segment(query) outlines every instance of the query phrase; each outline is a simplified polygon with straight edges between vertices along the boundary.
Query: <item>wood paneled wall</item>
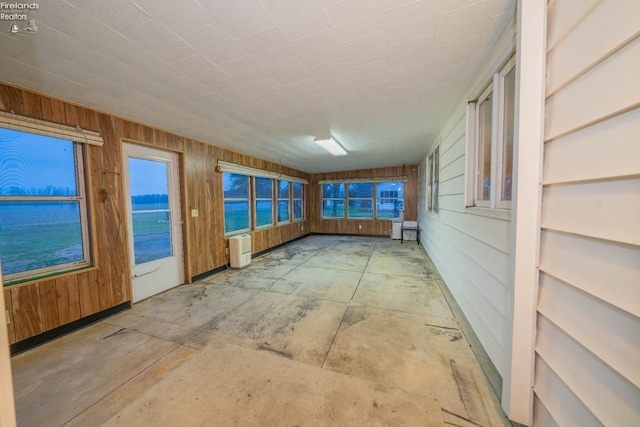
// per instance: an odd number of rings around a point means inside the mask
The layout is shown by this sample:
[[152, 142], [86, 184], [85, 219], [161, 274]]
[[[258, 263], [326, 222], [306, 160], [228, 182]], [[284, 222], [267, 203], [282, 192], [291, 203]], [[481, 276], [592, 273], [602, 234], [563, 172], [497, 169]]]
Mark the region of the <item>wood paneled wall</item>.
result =
[[[222, 174], [214, 171], [218, 159], [243, 165], [308, 179], [308, 175], [299, 171], [191, 139], [5, 84], [0, 84], [0, 110], [7, 111], [53, 122], [100, 132], [105, 142], [103, 147], [86, 146], [90, 210], [93, 234], [95, 268], [36, 282], [29, 282], [4, 288], [6, 304], [10, 313], [9, 338], [14, 343], [131, 300], [130, 266], [126, 251], [127, 240], [126, 214], [122, 176], [122, 141], [139, 142], [180, 152], [183, 178], [183, 207], [186, 226], [186, 280], [227, 264], [222, 193]], [[307, 221], [256, 231], [253, 235], [253, 253], [259, 252], [309, 233]], [[191, 209], [199, 209], [198, 217], [190, 218]], [[309, 198], [304, 202], [309, 213]]]
[[353, 234], [389, 236], [391, 232], [391, 220], [343, 219], [323, 219], [321, 215], [322, 202], [321, 186], [317, 183], [321, 180], [336, 180], [362, 178], [377, 178], [407, 176], [409, 181], [405, 183], [404, 194], [404, 220], [417, 220], [418, 208], [417, 204], [418, 196], [418, 172], [419, 166], [415, 165], [400, 166], [316, 174], [311, 176], [308, 192], [309, 208], [307, 212], [311, 225], [311, 232], [318, 233]]

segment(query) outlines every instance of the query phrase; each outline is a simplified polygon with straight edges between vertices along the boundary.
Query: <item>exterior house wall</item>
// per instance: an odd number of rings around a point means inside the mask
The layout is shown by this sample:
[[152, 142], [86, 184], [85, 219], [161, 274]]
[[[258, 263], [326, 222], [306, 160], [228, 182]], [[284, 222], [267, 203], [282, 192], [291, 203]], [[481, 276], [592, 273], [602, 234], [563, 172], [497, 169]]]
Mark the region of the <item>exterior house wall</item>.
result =
[[540, 262], [535, 361], [533, 424], [541, 426], [566, 425], [636, 425], [640, 417], [640, 247], [640, 49], [639, 29], [640, 3], [626, 0], [584, 1], [557, 0], [550, 2], [547, 12], [547, 67]]
[[[419, 199], [419, 219], [422, 243], [474, 330], [481, 343], [498, 372], [503, 376], [505, 367], [505, 350], [510, 332], [509, 296], [512, 290], [509, 281], [510, 235], [510, 214], [506, 210], [506, 217], [466, 208], [467, 133], [466, 98], [461, 98], [435, 142], [431, 144], [420, 166]], [[467, 94], [467, 99], [472, 99], [482, 91], [491, 80], [492, 76], [511, 56], [515, 48], [515, 27], [510, 27], [501, 38], [490, 58], [478, 75]], [[427, 159], [439, 143], [439, 213], [427, 210]]]

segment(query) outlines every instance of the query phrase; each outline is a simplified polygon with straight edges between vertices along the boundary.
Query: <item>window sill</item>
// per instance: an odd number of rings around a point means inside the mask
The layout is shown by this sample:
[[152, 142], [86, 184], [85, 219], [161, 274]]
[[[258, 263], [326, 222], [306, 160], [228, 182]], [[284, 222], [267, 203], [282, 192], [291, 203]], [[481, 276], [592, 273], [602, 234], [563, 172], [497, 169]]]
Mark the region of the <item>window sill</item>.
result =
[[16, 288], [42, 282], [79, 274], [94, 271], [100, 268], [96, 266], [87, 266], [85, 267], [78, 268], [71, 270], [63, 271], [43, 276], [33, 277], [35, 278], [19, 279], [15, 280], [4, 283], [4, 288]]
[[497, 209], [481, 207], [471, 206], [465, 207], [465, 213], [505, 221], [511, 221], [511, 209]]

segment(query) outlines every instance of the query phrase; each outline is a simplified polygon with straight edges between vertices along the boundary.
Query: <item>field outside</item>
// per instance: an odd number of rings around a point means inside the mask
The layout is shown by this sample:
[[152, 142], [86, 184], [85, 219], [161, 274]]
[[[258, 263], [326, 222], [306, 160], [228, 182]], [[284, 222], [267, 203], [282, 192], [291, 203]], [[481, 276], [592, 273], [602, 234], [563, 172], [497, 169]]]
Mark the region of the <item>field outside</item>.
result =
[[2, 202], [0, 206], [0, 255], [2, 262], [2, 274], [6, 275], [83, 260], [82, 240], [78, 202], [45, 202], [39, 203], [17, 202]]

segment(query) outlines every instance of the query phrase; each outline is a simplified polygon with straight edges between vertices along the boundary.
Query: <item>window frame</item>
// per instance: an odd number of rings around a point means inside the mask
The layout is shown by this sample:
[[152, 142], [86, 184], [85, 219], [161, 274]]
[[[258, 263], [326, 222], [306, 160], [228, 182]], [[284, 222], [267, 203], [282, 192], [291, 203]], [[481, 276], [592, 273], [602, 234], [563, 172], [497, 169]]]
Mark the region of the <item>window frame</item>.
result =
[[428, 212], [439, 213], [439, 182], [440, 144], [439, 142], [438, 144], [427, 158], [427, 163], [426, 196], [426, 206]]
[[[270, 178], [255, 176], [251, 176], [252, 193], [254, 210], [252, 227], [253, 225], [253, 230], [259, 230], [273, 227], [276, 221], [275, 220], [274, 209], [275, 205], [274, 200], [274, 180]], [[258, 201], [265, 201], [268, 200], [271, 202], [271, 223], [262, 225], [258, 225]], [[257, 185], [255, 181], [259, 179], [271, 180], [271, 198], [259, 197], [257, 195]]]
[[[320, 183], [321, 202], [320, 207], [321, 219], [333, 220], [348, 219], [347, 212], [348, 214], [347, 195], [347, 184], [344, 182], [337, 181], [335, 182]], [[324, 204], [325, 200], [342, 201], [344, 206], [343, 211], [343, 216], [334, 216], [328, 217], [324, 215]], [[335, 185], [337, 184], [343, 186], [343, 197], [324, 197], [324, 185]]]
[[[252, 230], [252, 200], [251, 177], [252, 176], [234, 172], [223, 172], [222, 182], [223, 202], [223, 222], [225, 237], [240, 234], [245, 233]], [[237, 230], [227, 231], [226, 226], [226, 214], [225, 205], [227, 201], [233, 202], [236, 201], [246, 201], [247, 201], [248, 210], [247, 214], [249, 219], [248, 224], [248, 228], [241, 229]], [[247, 198], [226, 198], [224, 186], [225, 182], [224, 174], [239, 175], [244, 176], [249, 179], [247, 179], [247, 184], [249, 188], [247, 188]]]
[[[322, 220], [348, 220], [359, 221], [382, 220], [392, 220], [400, 218], [400, 212], [404, 211], [404, 197], [405, 181], [395, 180], [383, 181], [384, 178], [372, 178], [370, 179], [346, 179], [345, 181], [335, 180], [329, 180], [319, 183], [319, 189], [322, 202], [320, 206], [320, 215]], [[353, 217], [349, 216], [349, 203], [351, 199], [356, 200], [371, 200], [372, 206], [371, 213], [371, 217]], [[379, 216], [380, 200], [389, 201], [397, 200], [402, 203], [398, 212], [398, 216], [388, 217]], [[334, 217], [324, 216], [324, 204], [325, 200], [335, 200], [344, 202], [344, 215], [339, 217]], [[372, 184], [372, 198], [349, 197], [349, 186], [352, 184]], [[395, 196], [383, 197], [379, 197], [378, 192], [378, 186], [382, 184], [394, 184], [402, 184], [402, 191], [395, 191]], [[324, 185], [342, 185], [344, 189], [344, 197], [324, 197]]]
[[[374, 218], [376, 220], [392, 220], [401, 218], [400, 212], [404, 212], [404, 192], [405, 182], [393, 181], [376, 181], [374, 187], [374, 205], [375, 203]], [[399, 216], [387, 218], [388, 217], [379, 217], [378, 212], [379, 210], [380, 200], [395, 200], [402, 201], [402, 207], [399, 211]], [[402, 197], [400, 197], [400, 191], [396, 191], [397, 194], [396, 197], [378, 197], [378, 185], [383, 184], [392, 183], [394, 182], [402, 184]]]
[[[305, 217], [304, 193], [304, 184], [299, 182], [291, 182], [292, 196], [292, 212], [293, 210], [292, 221], [295, 222], [299, 222], [304, 221]], [[295, 211], [295, 202], [300, 200], [301, 208], [301, 216], [298, 218], [296, 218]], [[295, 188], [298, 184], [300, 187], [301, 197], [296, 199], [295, 194]]]
[[[504, 169], [505, 125], [506, 124], [504, 115], [506, 110], [505, 87], [506, 76], [516, 67], [515, 56], [511, 56], [493, 75], [490, 82], [481, 92], [476, 101], [469, 101], [467, 105], [467, 155], [466, 208], [476, 208], [487, 209], [500, 214], [508, 212], [511, 208], [511, 200], [502, 200], [502, 181]], [[490, 97], [491, 119], [489, 187], [489, 199], [484, 201], [480, 194], [481, 189], [480, 185], [481, 163], [482, 158], [480, 151], [482, 149], [480, 116], [482, 103]], [[515, 104], [515, 98], [511, 100]]]
[[[277, 180], [276, 190], [277, 196], [276, 217], [276, 221], [278, 225], [286, 224], [292, 222], [291, 203], [291, 194], [292, 188], [291, 181], [285, 180]], [[287, 201], [287, 212], [288, 216], [286, 220], [280, 221], [280, 201]], [[280, 182], [287, 182], [287, 198], [280, 197]]]
[[[376, 187], [374, 182], [364, 181], [360, 182], [351, 182], [345, 183], [345, 196], [346, 200], [345, 205], [345, 213], [347, 219], [360, 220], [366, 221], [370, 220], [374, 220], [376, 216], [375, 212], [376, 210], [374, 206], [375, 200], [375, 195]], [[371, 200], [371, 213], [370, 217], [351, 217], [349, 213], [351, 209], [351, 205], [350, 204], [351, 200], [357, 201], [364, 200]], [[371, 189], [372, 193], [370, 198], [366, 197], [352, 197], [350, 193], [352, 184], [367, 184], [371, 185]]]
[[2, 128], [8, 130], [45, 137], [60, 139], [71, 142], [74, 152], [74, 170], [76, 190], [76, 195], [72, 196], [0, 196], [0, 203], [7, 202], [45, 203], [50, 202], [77, 202], [79, 210], [80, 228], [82, 247], [82, 259], [75, 261], [8, 274], [4, 275], [4, 285], [7, 286], [41, 278], [46, 276], [63, 274], [72, 271], [92, 267], [94, 261], [93, 257], [94, 251], [93, 245], [92, 226], [90, 222], [90, 196], [87, 188], [88, 184], [86, 159], [87, 153], [84, 143], [74, 140], [21, 130]]

